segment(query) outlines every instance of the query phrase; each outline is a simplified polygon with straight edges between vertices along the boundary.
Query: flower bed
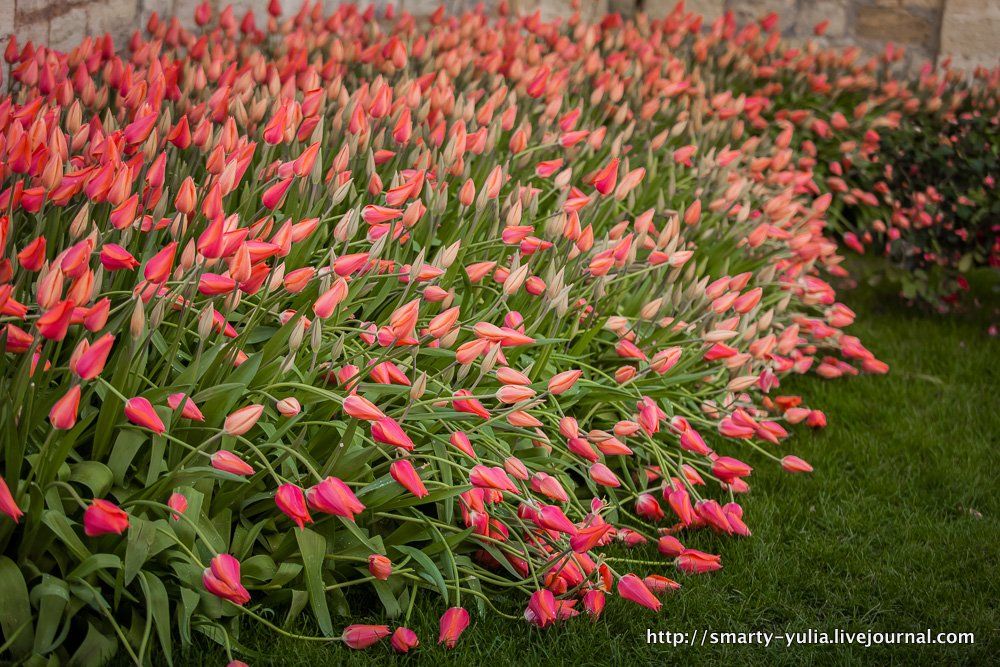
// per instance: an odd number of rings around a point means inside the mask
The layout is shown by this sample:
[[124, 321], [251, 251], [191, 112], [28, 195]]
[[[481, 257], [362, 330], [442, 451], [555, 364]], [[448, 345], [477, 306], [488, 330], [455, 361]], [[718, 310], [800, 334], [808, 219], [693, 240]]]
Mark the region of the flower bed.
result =
[[[544, 23], [538, 18], [434, 15], [427, 26], [406, 15], [343, 7], [328, 16], [309, 6], [287, 18], [276, 1], [268, 18], [199, 9], [194, 33], [156, 15], [120, 56], [108, 39], [88, 39], [67, 55], [29, 44], [7, 49], [11, 94], [0, 105], [3, 176], [0, 258], [2, 479], [0, 483], [0, 587], [7, 605], [0, 619], [9, 655], [99, 656], [120, 647], [138, 662], [201, 633], [222, 644], [246, 616], [280, 631], [301, 614], [310, 613], [324, 642], [335, 637], [358, 649], [386, 639], [400, 652], [419, 644], [405, 624], [418, 590], [441, 596], [441, 642], [453, 647], [470, 621], [467, 607], [492, 614], [492, 590], [523, 593], [527, 620], [542, 627], [581, 614], [599, 615], [609, 592], [655, 610], [678, 583], [663, 574], [712, 572], [723, 567], [720, 556], [683, 547], [688, 530], [750, 535], [737, 495], [749, 491], [750, 461], [807, 473], [809, 463], [778, 451], [790, 424], [826, 425], [825, 415], [778, 391], [782, 375], [812, 371], [826, 377], [887, 370], [846, 328], [854, 318], [822, 276], [840, 272], [836, 245], [823, 235], [831, 195], [820, 195], [788, 129], [772, 133], [760, 98], [712, 90], [731, 53], [749, 54], [775, 40], [764, 30], [721, 22], [703, 34], [700, 17], [679, 10], [660, 23]], [[658, 544], [664, 567], [644, 577], [601, 551], [611, 541]], [[350, 590], [377, 596], [392, 626], [351, 624]]]

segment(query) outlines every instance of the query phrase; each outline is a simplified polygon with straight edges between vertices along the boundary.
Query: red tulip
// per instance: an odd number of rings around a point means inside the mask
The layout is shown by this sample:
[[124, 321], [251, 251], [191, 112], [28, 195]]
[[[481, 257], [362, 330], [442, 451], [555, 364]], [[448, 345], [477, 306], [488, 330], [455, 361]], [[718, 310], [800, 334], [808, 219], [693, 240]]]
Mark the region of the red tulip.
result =
[[5, 480], [0, 476], [0, 511], [10, 517], [15, 523], [19, 523], [19, 519], [24, 513], [17, 504]]
[[113, 533], [121, 535], [129, 527], [129, 517], [127, 513], [111, 502], [101, 499], [94, 499], [84, 512], [84, 531], [87, 536], [92, 537]]
[[388, 579], [392, 572], [392, 563], [388, 558], [380, 554], [371, 554], [368, 559], [368, 565], [369, 571], [376, 579], [384, 581]]

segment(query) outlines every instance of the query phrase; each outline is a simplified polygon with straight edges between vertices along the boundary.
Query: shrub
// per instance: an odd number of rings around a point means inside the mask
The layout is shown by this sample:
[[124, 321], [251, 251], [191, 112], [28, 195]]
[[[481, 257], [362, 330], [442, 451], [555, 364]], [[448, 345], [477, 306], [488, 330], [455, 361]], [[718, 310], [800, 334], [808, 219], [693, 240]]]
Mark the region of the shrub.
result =
[[903, 296], [941, 305], [956, 300], [960, 290], [968, 287], [963, 275], [975, 267], [1000, 267], [1000, 197], [997, 193], [995, 180], [1000, 170], [1000, 146], [996, 141], [1000, 117], [997, 91], [1000, 69], [990, 73], [980, 72], [970, 86], [964, 81], [946, 87], [948, 72], [938, 75], [927, 72], [919, 84], [921, 106], [878, 134], [877, 148], [870, 157], [870, 163], [859, 165], [851, 178], [871, 196], [860, 198], [849, 219], [844, 241], [860, 253], [868, 246], [885, 253], [891, 278], [902, 285]]
[[829, 197], [809, 191], [786, 134], [775, 137], [745, 96], [714, 94], [703, 84], [726, 54], [771, 41], [756, 28], [699, 33], [700, 18], [678, 9], [663, 22], [545, 23], [536, 17], [435, 16], [425, 27], [409, 16], [343, 6], [327, 17], [311, 4], [287, 18], [275, 1], [267, 21], [200, 6], [194, 32], [155, 16], [119, 56], [108, 38], [88, 38], [67, 54], [30, 44], [7, 48], [11, 93], [0, 105], [4, 189], [0, 194], [0, 310], [2, 318], [0, 529], [3, 650], [17, 660], [33, 655], [93, 663], [120, 648], [141, 663], [156, 649], [168, 660], [197, 633], [230, 647], [238, 623], [249, 618], [282, 633], [308, 608], [322, 640], [362, 649], [390, 636], [389, 626], [351, 624], [350, 591], [371, 592], [395, 626], [392, 647], [408, 651], [418, 640], [404, 627], [418, 590], [442, 597], [441, 642], [453, 646], [469, 622], [468, 604], [486, 613], [498, 588], [525, 595], [527, 620], [543, 627], [583, 612], [599, 616], [607, 591], [652, 609], [676, 583], [657, 573], [643, 579], [601, 550], [610, 541], [652, 543], [684, 573], [721, 569], [721, 557], [682, 546], [685, 530], [750, 535], [736, 495], [749, 490], [750, 457], [805, 473], [807, 462], [771, 452], [793, 423], [825, 426], [824, 414], [775, 391], [783, 375], [815, 369], [823, 377], [886, 369], [845, 327], [854, 319], [820, 274], [841, 260], [823, 232]]

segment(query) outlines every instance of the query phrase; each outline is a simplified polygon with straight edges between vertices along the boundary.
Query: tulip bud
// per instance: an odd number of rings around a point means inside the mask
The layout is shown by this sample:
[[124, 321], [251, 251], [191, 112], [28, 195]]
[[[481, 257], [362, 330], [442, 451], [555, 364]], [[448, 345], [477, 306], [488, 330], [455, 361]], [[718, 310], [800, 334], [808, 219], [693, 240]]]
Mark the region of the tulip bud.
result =
[[229, 435], [237, 436], [245, 434], [248, 431], [255, 425], [263, 413], [264, 406], [259, 404], [252, 404], [239, 409], [227, 416], [224, 423], [224, 431]]
[[133, 339], [139, 339], [142, 335], [144, 331], [146, 319], [142, 301], [136, 297], [132, 314], [130, 320], [130, 332]]
[[378, 580], [385, 581], [392, 575], [392, 563], [386, 556], [378, 554], [371, 554], [368, 559], [368, 564], [369, 572]]

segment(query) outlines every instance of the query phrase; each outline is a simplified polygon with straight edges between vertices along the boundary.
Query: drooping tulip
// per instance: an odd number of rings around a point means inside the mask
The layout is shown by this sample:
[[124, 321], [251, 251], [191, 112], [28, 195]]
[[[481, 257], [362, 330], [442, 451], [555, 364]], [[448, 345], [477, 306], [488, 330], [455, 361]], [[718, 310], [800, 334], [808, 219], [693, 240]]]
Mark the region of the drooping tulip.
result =
[[342, 636], [342, 640], [348, 647], [358, 650], [362, 650], [370, 647], [391, 634], [388, 626], [382, 625], [375, 625], [355, 624], [346, 627], [343, 632]]
[[451, 607], [441, 616], [439, 626], [440, 631], [438, 644], [444, 644], [446, 648], [451, 649], [455, 647], [459, 638], [469, 625], [470, 619], [468, 611], [461, 607]]
[[419, 639], [414, 631], [408, 628], [400, 626], [393, 633], [390, 642], [394, 650], [398, 653], [406, 653], [419, 646]]
[[618, 594], [622, 597], [654, 611], [659, 611], [662, 604], [639, 577], [633, 574], [627, 574], [619, 579], [617, 587]]
[[0, 475], [0, 512], [7, 515], [17, 524], [20, 518], [24, 513], [17, 504], [5, 480]]
[[365, 507], [357, 498], [349, 486], [336, 477], [327, 477], [320, 483], [310, 488], [307, 492], [308, 505], [317, 511], [343, 517], [353, 521], [355, 515], [363, 511]]
[[250, 594], [241, 582], [240, 561], [228, 554], [219, 554], [212, 559], [209, 567], [203, 571], [202, 580], [207, 591], [216, 596], [241, 606], [250, 601]]
[[254, 469], [241, 458], [232, 452], [227, 450], [219, 450], [211, 455], [210, 459], [212, 467], [221, 471], [240, 476], [249, 476], [254, 474]]
[[306, 523], [313, 523], [313, 520], [308, 511], [303, 490], [298, 485], [287, 483], [280, 486], [275, 494], [275, 501], [279, 509], [297, 524], [300, 529], [303, 529]]
[[397, 482], [417, 497], [421, 498], [428, 495], [429, 493], [419, 475], [409, 460], [405, 459], [400, 459], [393, 462], [390, 466], [390, 476]]
[[101, 499], [94, 499], [91, 504], [85, 509], [83, 519], [85, 534], [90, 537], [94, 537], [106, 534], [121, 534], [129, 527], [129, 517], [127, 513], [109, 501]]
[[157, 434], [161, 434], [165, 432], [166, 428], [150, 401], [143, 397], [135, 397], [127, 400], [124, 409], [126, 416], [132, 423], [150, 430]]

